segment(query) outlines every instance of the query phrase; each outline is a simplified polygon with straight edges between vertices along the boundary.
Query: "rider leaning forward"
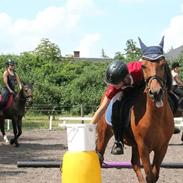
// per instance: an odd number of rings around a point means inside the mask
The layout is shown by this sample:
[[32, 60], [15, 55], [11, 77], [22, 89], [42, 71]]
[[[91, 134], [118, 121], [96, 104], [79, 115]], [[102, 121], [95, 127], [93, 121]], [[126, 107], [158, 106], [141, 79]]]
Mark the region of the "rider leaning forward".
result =
[[10, 95], [11, 94], [15, 95], [16, 91], [15, 90], [16, 85], [18, 84], [20, 91], [22, 87], [19, 76], [18, 75], [15, 71], [15, 64], [16, 64], [14, 60], [8, 59], [8, 61], [6, 63], [7, 67], [3, 74], [3, 81], [4, 85], [2, 89], [2, 94], [1, 92], [2, 96], [1, 107], [4, 108], [7, 103], [8, 99]]
[[[104, 95], [104, 97], [98, 109], [95, 113], [93, 117], [91, 122], [95, 124], [98, 122], [104, 113], [109, 111], [110, 106], [112, 106], [111, 113], [111, 121], [114, 134], [115, 140], [111, 153], [114, 154], [123, 154], [123, 144], [122, 142], [125, 125], [127, 124], [130, 107], [132, 106], [135, 98], [144, 87], [145, 87], [143, 74], [141, 61], [136, 61], [130, 62], [126, 64], [121, 61], [115, 61], [109, 65], [106, 72], [106, 81], [108, 85]], [[158, 46], [150, 46], [145, 48], [147, 49], [142, 50], [142, 58], [151, 61], [155, 61], [164, 58], [163, 48], [164, 40], [164, 36], [162, 40]], [[168, 82], [171, 88], [171, 74], [167, 64], [165, 69], [166, 75], [166, 85]], [[142, 43], [140, 39], [138, 40]]]
[[[142, 82], [143, 84], [143, 75], [141, 67], [141, 62], [137, 61], [128, 63], [127, 65], [120, 61], [116, 61], [109, 65], [107, 69], [106, 76], [106, 81], [108, 85], [107, 89], [106, 89], [104, 98], [100, 106], [94, 115], [92, 121], [92, 123], [97, 123], [106, 110], [110, 103], [111, 101], [113, 104], [113, 111], [119, 107], [120, 103], [120, 98], [118, 101], [115, 97], [119, 92], [122, 98], [123, 92], [127, 87], [129, 87], [141, 85]], [[122, 134], [117, 131], [121, 130], [120, 131], [122, 130], [114, 123], [120, 118], [120, 115], [118, 116], [115, 115], [117, 119], [115, 120], [114, 121], [112, 117], [112, 125], [114, 133], [115, 138], [115, 142], [111, 152], [113, 154], [123, 154]], [[115, 114], [117, 113], [116, 111]]]

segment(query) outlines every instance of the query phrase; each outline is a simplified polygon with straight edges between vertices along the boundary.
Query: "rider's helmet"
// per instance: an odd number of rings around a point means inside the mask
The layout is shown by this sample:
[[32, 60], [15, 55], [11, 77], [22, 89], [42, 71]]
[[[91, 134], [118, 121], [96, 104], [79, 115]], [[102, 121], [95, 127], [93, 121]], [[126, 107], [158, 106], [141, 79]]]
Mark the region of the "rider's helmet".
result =
[[129, 72], [128, 71], [127, 65], [121, 61], [115, 61], [111, 63], [108, 67], [106, 73], [106, 82], [112, 84], [119, 84], [125, 77]]
[[10, 59], [9, 58], [6, 62], [7, 67], [8, 66], [11, 65], [15, 65], [16, 64], [14, 60]]

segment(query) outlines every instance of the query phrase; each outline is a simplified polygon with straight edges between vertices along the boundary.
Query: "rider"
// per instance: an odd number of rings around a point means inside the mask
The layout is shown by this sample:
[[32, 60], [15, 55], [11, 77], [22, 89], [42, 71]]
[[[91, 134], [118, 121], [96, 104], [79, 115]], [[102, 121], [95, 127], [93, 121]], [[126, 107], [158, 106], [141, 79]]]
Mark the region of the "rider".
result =
[[[119, 113], [121, 102], [121, 97], [125, 99], [125, 97], [130, 90], [127, 90], [133, 87], [139, 88], [144, 82], [143, 75], [141, 67], [141, 63], [140, 61], [130, 62], [126, 64], [121, 61], [115, 61], [109, 65], [106, 72], [106, 81], [108, 85], [108, 86], [105, 92], [105, 96], [100, 106], [94, 115], [92, 119], [92, 123], [97, 123], [98, 119], [99, 120], [106, 110], [111, 102], [112, 108], [112, 121], [111, 121], [114, 133], [115, 138], [115, 142], [112, 149], [111, 153], [114, 154], [123, 154], [123, 146], [122, 142], [124, 125], [126, 125], [124, 122], [117, 125], [118, 121], [120, 121], [120, 117]], [[133, 94], [138, 94], [134, 92]]]
[[[122, 141], [123, 137], [124, 129], [127, 124], [129, 111], [135, 99], [138, 95], [141, 90], [145, 87], [141, 61], [136, 61], [125, 64], [120, 61], [115, 61], [108, 66], [106, 73], [106, 81], [108, 86], [105, 92], [105, 95], [100, 106], [94, 115], [91, 122], [95, 124], [97, 123], [105, 112], [107, 113], [109, 108], [112, 108], [112, 117], [111, 121], [113, 129], [115, 140], [111, 153], [114, 154], [123, 154], [123, 146]], [[163, 43], [164, 39], [163, 38], [159, 46], [149, 46], [142, 50], [142, 55], [143, 53], [142, 59], [153, 60], [158, 60], [164, 57], [163, 50]], [[170, 73], [167, 73], [167, 77], [171, 78]], [[169, 78], [166, 83], [168, 86]]]
[[179, 63], [178, 62], [174, 62], [172, 65], [172, 71], [171, 69], [172, 79], [172, 89], [175, 93], [176, 94], [180, 97], [183, 97], [183, 82], [180, 77], [179, 74], [180, 69], [179, 68], [181, 67]]
[[4, 87], [3, 85], [1, 96], [2, 94], [1, 109], [3, 109], [4, 108], [8, 101], [8, 99], [10, 95], [11, 94], [15, 95], [16, 91], [15, 93], [15, 88], [16, 84], [18, 84], [20, 91], [22, 87], [19, 76], [18, 75], [15, 71], [15, 64], [16, 64], [14, 60], [10, 59], [8, 59], [6, 63], [7, 67], [3, 74], [3, 79]]

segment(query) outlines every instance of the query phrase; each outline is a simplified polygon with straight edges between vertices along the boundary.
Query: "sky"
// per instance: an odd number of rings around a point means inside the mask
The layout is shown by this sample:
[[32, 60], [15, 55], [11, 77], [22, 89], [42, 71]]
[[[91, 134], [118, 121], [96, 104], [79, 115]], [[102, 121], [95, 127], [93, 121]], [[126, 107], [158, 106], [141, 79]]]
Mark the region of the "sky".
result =
[[112, 58], [114, 57], [116, 52], [123, 52], [126, 47], [126, 40], [133, 39], [139, 48], [138, 38], [139, 36], [147, 46], [158, 45], [161, 40], [162, 36], [165, 36], [164, 50], [166, 52], [172, 48], [176, 48], [183, 45], [183, 0], [129, 0], [0, 0], [0, 54], [19, 54], [26, 51], [33, 51], [38, 45], [43, 38], [48, 38], [51, 42], [56, 44], [60, 48], [62, 56], [71, 55], [75, 51], [80, 51], [80, 57], [93, 57], [100, 58], [102, 54], [102, 48], [106, 55]]

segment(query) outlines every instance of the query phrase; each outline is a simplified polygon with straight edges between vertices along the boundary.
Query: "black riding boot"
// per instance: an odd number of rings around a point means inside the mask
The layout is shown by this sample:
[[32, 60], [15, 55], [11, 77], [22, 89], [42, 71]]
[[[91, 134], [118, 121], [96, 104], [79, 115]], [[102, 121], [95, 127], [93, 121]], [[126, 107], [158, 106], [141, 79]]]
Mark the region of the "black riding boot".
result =
[[119, 141], [115, 141], [112, 148], [111, 153], [115, 155], [125, 154], [124, 153], [123, 145], [122, 141], [118, 140]]
[[113, 105], [112, 108], [112, 123], [113, 131], [115, 139], [115, 141], [111, 151], [111, 153], [115, 155], [124, 154], [122, 139], [122, 132], [121, 125], [122, 121], [120, 121], [120, 101], [117, 100]]

